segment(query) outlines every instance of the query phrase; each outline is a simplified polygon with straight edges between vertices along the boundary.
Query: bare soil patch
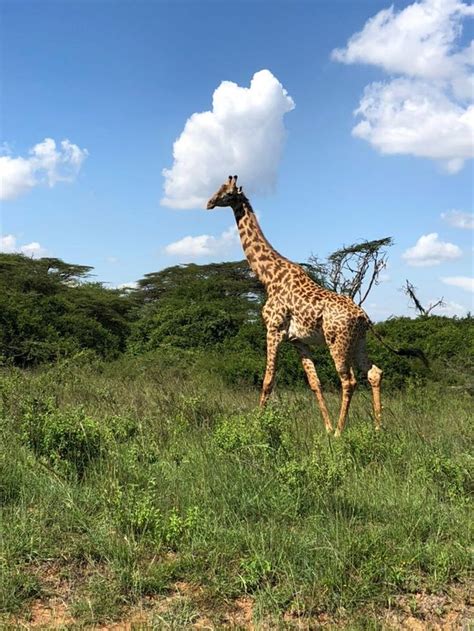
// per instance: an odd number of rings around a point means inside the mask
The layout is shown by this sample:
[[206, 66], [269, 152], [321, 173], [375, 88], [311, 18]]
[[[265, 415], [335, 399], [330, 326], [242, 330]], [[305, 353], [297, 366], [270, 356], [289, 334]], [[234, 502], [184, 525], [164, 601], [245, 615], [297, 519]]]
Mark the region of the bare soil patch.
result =
[[[299, 616], [297, 612], [287, 612], [279, 620], [271, 619], [254, 622], [254, 599], [250, 596], [243, 596], [226, 605], [213, 608], [212, 600], [203, 587], [184, 581], [176, 582], [169, 594], [144, 598], [139, 604], [129, 609], [121, 619], [103, 624], [85, 625], [72, 616], [71, 607], [74, 593], [79, 585], [86, 579], [86, 571], [80, 567], [72, 569], [55, 562], [31, 569], [40, 579], [45, 597], [32, 602], [27, 612], [19, 617], [12, 617], [8, 622], [12, 629], [93, 629], [97, 631], [133, 631], [156, 628], [181, 628], [206, 630], [229, 629], [269, 630], [279, 628], [304, 630], [321, 629], [350, 629], [354, 618], [339, 617], [322, 613], [313, 617]], [[473, 584], [453, 586], [443, 594], [419, 593], [395, 597], [391, 607], [372, 614], [374, 618], [384, 629], [396, 631], [472, 631], [474, 627], [474, 615]], [[365, 612], [360, 612], [370, 619], [372, 615]]]

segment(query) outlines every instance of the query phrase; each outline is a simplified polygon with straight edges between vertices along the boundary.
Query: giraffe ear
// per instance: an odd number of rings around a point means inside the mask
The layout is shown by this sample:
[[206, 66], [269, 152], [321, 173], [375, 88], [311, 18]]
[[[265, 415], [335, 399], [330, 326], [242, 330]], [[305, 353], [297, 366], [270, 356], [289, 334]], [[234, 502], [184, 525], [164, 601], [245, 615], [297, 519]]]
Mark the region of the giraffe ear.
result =
[[243, 190], [241, 185], [238, 189], [239, 194], [242, 194]]

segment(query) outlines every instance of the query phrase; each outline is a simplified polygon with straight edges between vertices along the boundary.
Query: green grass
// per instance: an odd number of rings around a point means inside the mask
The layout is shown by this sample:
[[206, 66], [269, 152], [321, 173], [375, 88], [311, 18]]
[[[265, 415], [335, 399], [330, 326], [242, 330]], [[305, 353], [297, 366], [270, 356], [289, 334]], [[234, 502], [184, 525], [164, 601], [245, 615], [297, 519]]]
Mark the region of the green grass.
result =
[[[203, 615], [219, 627], [238, 599], [251, 598], [254, 622], [269, 620], [275, 626], [327, 616], [332, 620], [350, 620], [353, 628], [377, 628], [370, 614], [388, 606], [398, 594], [440, 592], [469, 579], [468, 545], [472, 540], [470, 488], [472, 465], [472, 399], [457, 392], [414, 388], [384, 396], [384, 432], [373, 432], [368, 392], [357, 391], [346, 430], [341, 439], [328, 438], [309, 389], [279, 393], [264, 413], [256, 411], [257, 391], [232, 389], [146, 358], [103, 364], [84, 358], [35, 372], [4, 370], [0, 375], [0, 620], [7, 624], [19, 616], [26, 617], [33, 600], [63, 597], [76, 628], [122, 618], [138, 607], [148, 608], [157, 628], [184, 628]], [[327, 397], [333, 419], [338, 409], [338, 395]], [[183, 597], [176, 600], [176, 584], [185, 585]]]

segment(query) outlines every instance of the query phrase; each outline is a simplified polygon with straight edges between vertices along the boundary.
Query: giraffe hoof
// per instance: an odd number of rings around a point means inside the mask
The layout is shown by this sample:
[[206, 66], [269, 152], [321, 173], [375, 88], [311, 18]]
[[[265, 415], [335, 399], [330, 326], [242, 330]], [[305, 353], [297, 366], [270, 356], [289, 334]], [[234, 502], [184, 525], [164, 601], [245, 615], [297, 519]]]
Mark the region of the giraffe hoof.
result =
[[334, 436], [335, 438], [339, 438], [341, 435], [341, 433], [339, 429], [336, 429], [335, 433], [334, 431]]

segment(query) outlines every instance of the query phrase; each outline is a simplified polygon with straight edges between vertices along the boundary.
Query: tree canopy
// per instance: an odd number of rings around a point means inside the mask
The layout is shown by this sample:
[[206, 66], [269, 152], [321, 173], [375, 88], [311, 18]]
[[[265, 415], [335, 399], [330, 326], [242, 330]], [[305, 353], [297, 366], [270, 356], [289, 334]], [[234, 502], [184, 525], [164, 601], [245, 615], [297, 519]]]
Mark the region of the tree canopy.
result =
[[133, 326], [130, 342], [130, 347], [139, 352], [167, 345], [187, 348], [212, 346], [236, 335], [244, 324], [259, 319], [259, 311], [264, 298], [264, 288], [250, 269], [246, 261], [201, 265], [191, 264], [174, 266], [147, 275], [138, 282], [138, 288], [130, 295], [140, 307], [140, 314]]
[[379, 284], [380, 276], [387, 263], [387, 248], [394, 244], [391, 236], [380, 239], [352, 244], [337, 250], [328, 256], [327, 260], [323, 261], [313, 254], [309, 260], [308, 271], [314, 279], [333, 291], [346, 295], [362, 305], [367, 298], [373, 286]]
[[33, 259], [20, 254], [0, 254], [0, 356], [22, 366], [26, 366], [50, 360], [86, 349], [91, 349], [105, 357], [112, 357], [124, 350], [129, 330], [128, 314], [130, 310], [130, 301], [123, 299], [118, 291], [106, 289], [101, 284], [87, 280], [92, 267], [72, 264], [54, 258]]
[[[145, 275], [137, 284], [137, 288], [125, 292], [105, 287], [91, 278], [91, 267], [68, 263], [54, 258], [32, 259], [20, 254], [0, 254], [0, 359], [24, 368], [90, 350], [108, 361], [124, 353], [136, 355], [148, 352], [174, 357], [182, 353], [203, 363], [202, 369], [213, 372], [233, 383], [261, 383], [265, 363], [265, 330], [259, 313], [265, 297], [264, 289], [245, 261], [200, 265], [178, 265]], [[376, 326], [393, 346], [417, 346], [431, 359], [431, 377], [458, 384], [471, 369], [474, 350], [473, 318], [450, 318], [435, 316], [414, 318], [392, 318]], [[332, 281], [350, 291], [357, 290], [363, 297], [376, 281], [374, 271], [381, 260], [380, 248], [389, 245], [385, 239], [374, 243], [343, 249], [328, 259], [327, 268], [307, 263], [304, 268], [316, 279], [328, 285]], [[428, 373], [418, 362], [396, 357], [369, 335], [369, 347], [372, 360], [385, 369], [385, 383], [400, 387], [411, 378], [424, 379]], [[282, 384], [304, 383], [299, 359], [290, 346], [283, 344], [280, 353], [278, 378]], [[313, 353], [321, 381], [339, 385], [333, 363], [326, 349], [317, 347]], [[365, 270], [357, 262], [359, 254], [370, 263], [365, 289], [361, 290]], [[354, 282], [350, 275], [344, 280], [346, 264], [354, 255], [356, 260]], [[326, 274], [331, 269], [339, 270], [338, 275]]]

